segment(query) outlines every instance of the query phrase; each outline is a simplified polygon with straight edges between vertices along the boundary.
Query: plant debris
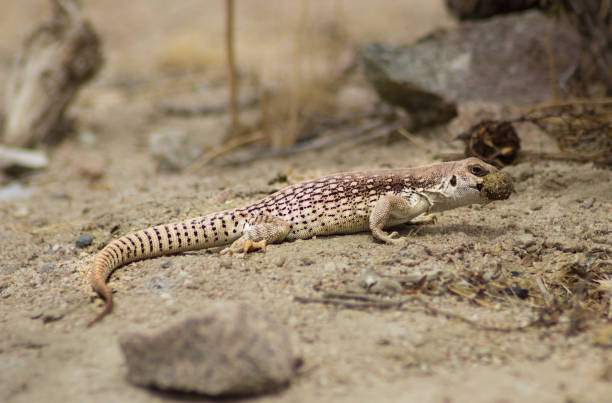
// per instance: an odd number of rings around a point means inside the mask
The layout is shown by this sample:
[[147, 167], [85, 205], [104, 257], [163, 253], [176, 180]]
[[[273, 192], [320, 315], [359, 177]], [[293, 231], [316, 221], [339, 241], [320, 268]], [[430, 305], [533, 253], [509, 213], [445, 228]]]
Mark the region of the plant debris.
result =
[[483, 160], [499, 168], [513, 163], [517, 160], [520, 149], [520, 140], [510, 121], [502, 121], [484, 120], [475, 125], [466, 132], [457, 137], [465, 142], [465, 153], [466, 157], [474, 156]]
[[584, 160], [589, 160], [599, 165], [606, 166], [612, 166], [612, 98], [601, 99], [583, 100], [542, 105], [533, 108], [516, 121], [524, 121], [532, 123], [557, 141], [558, 146], [561, 151], [568, 154], [568, 157], [574, 156]]

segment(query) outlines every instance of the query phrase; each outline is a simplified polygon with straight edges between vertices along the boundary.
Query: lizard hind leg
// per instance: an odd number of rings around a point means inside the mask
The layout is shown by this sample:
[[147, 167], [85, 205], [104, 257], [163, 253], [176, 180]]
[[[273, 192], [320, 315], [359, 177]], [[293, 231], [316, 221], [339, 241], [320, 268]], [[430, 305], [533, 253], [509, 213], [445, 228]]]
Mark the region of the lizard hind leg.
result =
[[280, 243], [285, 239], [291, 227], [288, 222], [278, 217], [267, 215], [257, 215], [249, 224], [249, 226], [241, 237], [235, 241], [228, 247], [222, 250], [221, 254], [243, 253], [244, 257], [249, 251], [262, 250], [265, 252], [267, 244], [274, 243]]

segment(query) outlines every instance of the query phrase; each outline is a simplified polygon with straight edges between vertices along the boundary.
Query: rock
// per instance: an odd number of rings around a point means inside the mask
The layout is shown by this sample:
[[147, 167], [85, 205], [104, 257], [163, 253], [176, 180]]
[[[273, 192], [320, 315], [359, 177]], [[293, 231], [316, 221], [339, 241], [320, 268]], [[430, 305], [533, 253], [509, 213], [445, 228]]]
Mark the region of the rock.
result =
[[202, 154], [202, 147], [185, 132], [177, 129], [166, 129], [151, 134], [149, 138], [149, 152], [158, 162], [157, 170], [162, 171], [175, 172], [184, 170], [195, 162]]
[[128, 379], [135, 384], [166, 390], [193, 392], [214, 396], [255, 394], [273, 391], [287, 385], [293, 376], [301, 360], [296, 356], [288, 329], [271, 321], [256, 309], [246, 304], [227, 302], [212, 303], [199, 317], [191, 318], [153, 335], [133, 334], [120, 337], [120, 345], [126, 359], [128, 368]]
[[368, 269], [363, 271], [361, 275], [357, 280], [357, 285], [370, 293], [385, 295], [389, 296], [401, 293], [403, 289], [400, 283], [393, 279], [383, 277], [371, 269]]
[[11, 265], [9, 266], [5, 266], [2, 271], [3, 271], [4, 274], [12, 274], [16, 272], [21, 269], [17, 266]]
[[85, 248], [91, 245], [93, 241], [94, 237], [88, 234], [84, 234], [79, 236], [76, 240], [75, 244], [77, 248]]
[[543, 6], [539, 0], [446, 0], [445, 2], [448, 9], [454, 16], [460, 19], [478, 19], [487, 18], [497, 14], [503, 14]]
[[516, 237], [515, 242], [517, 246], [523, 249], [526, 249], [535, 244], [536, 240], [536, 239], [532, 234], [526, 233], [525, 234], [519, 235]]
[[30, 170], [46, 168], [49, 163], [47, 156], [43, 152], [17, 148], [9, 148], [0, 146], [0, 169], [7, 171], [10, 173], [18, 173], [23, 170]]
[[45, 264], [41, 267], [40, 272], [41, 274], [46, 273], [52, 271], [56, 268], [56, 265], [51, 263], [46, 263], [48, 264]]
[[31, 189], [24, 187], [20, 184], [16, 182], [5, 186], [0, 187], [0, 201], [4, 201], [20, 199], [25, 199], [30, 197], [32, 193]]
[[557, 75], [561, 77], [574, 66], [581, 52], [581, 39], [572, 27], [548, 17], [537, 10], [497, 17], [481, 22], [465, 23], [454, 29], [437, 31], [409, 46], [386, 46], [372, 43], [361, 50], [366, 77], [383, 99], [412, 113], [416, 122], [423, 126], [446, 122], [456, 115], [456, 103], [476, 100], [510, 104], [525, 105], [549, 100], [554, 98], [550, 83], [550, 72], [547, 60], [547, 38], [550, 38]]
[[73, 1], [66, 0], [60, 1], [56, 0], [51, 2], [53, 7], [53, 19], [41, 25], [26, 39], [24, 48], [9, 78], [6, 99], [6, 118], [4, 129], [3, 142], [11, 146], [26, 147], [55, 141], [70, 129], [71, 121], [63, 115], [83, 84], [95, 76], [103, 64], [103, 59], [100, 40], [92, 26], [82, 15]]

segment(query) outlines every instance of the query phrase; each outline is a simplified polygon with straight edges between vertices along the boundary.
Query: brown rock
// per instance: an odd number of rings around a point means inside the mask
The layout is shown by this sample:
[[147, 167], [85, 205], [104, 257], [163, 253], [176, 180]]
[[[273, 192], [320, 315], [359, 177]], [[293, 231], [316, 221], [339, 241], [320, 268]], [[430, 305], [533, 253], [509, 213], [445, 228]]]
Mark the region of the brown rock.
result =
[[3, 140], [8, 145], [20, 147], [29, 147], [44, 142], [51, 142], [56, 140], [70, 128], [72, 122], [64, 116], [64, 112], [77, 93], [81, 86], [95, 75], [103, 64], [100, 40], [90, 23], [83, 17], [75, 4], [71, 1], [52, 0], [54, 15], [52, 20], [38, 28], [27, 40], [10, 78], [7, 92], [6, 117]]
[[296, 357], [288, 330], [283, 326], [272, 322], [256, 309], [244, 304], [228, 302], [219, 302], [211, 305], [198, 317], [189, 319], [153, 335], [132, 334], [121, 337], [120, 344], [128, 365], [128, 378], [133, 383], [165, 390], [200, 393], [212, 396], [254, 394], [274, 391], [288, 384], [300, 360]]
[[421, 126], [446, 122], [455, 116], [457, 102], [474, 101], [497, 102], [504, 105], [527, 105], [552, 99], [555, 95], [551, 87], [547, 40], [550, 39], [558, 79], [573, 68], [581, 53], [581, 39], [572, 27], [550, 18], [538, 11], [529, 11], [505, 16], [499, 16], [483, 21], [464, 23], [455, 29], [437, 31], [408, 46], [389, 46], [374, 44], [364, 46], [362, 53], [365, 75], [381, 97], [389, 103], [402, 107], [413, 115], [417, 126]]

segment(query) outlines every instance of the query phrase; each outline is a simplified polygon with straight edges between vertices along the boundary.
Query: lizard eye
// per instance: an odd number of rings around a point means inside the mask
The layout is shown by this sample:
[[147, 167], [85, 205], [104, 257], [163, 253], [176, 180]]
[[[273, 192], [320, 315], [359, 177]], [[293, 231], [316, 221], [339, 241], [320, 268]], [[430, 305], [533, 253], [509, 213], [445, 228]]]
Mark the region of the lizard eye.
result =
[[469, 168], [469, 172], [474, 175], [480, 177], [484, 176], [488, 174], [488, 172], [485, 168], [480, 165], [476, 164], [477, 165], [471, 165]]

